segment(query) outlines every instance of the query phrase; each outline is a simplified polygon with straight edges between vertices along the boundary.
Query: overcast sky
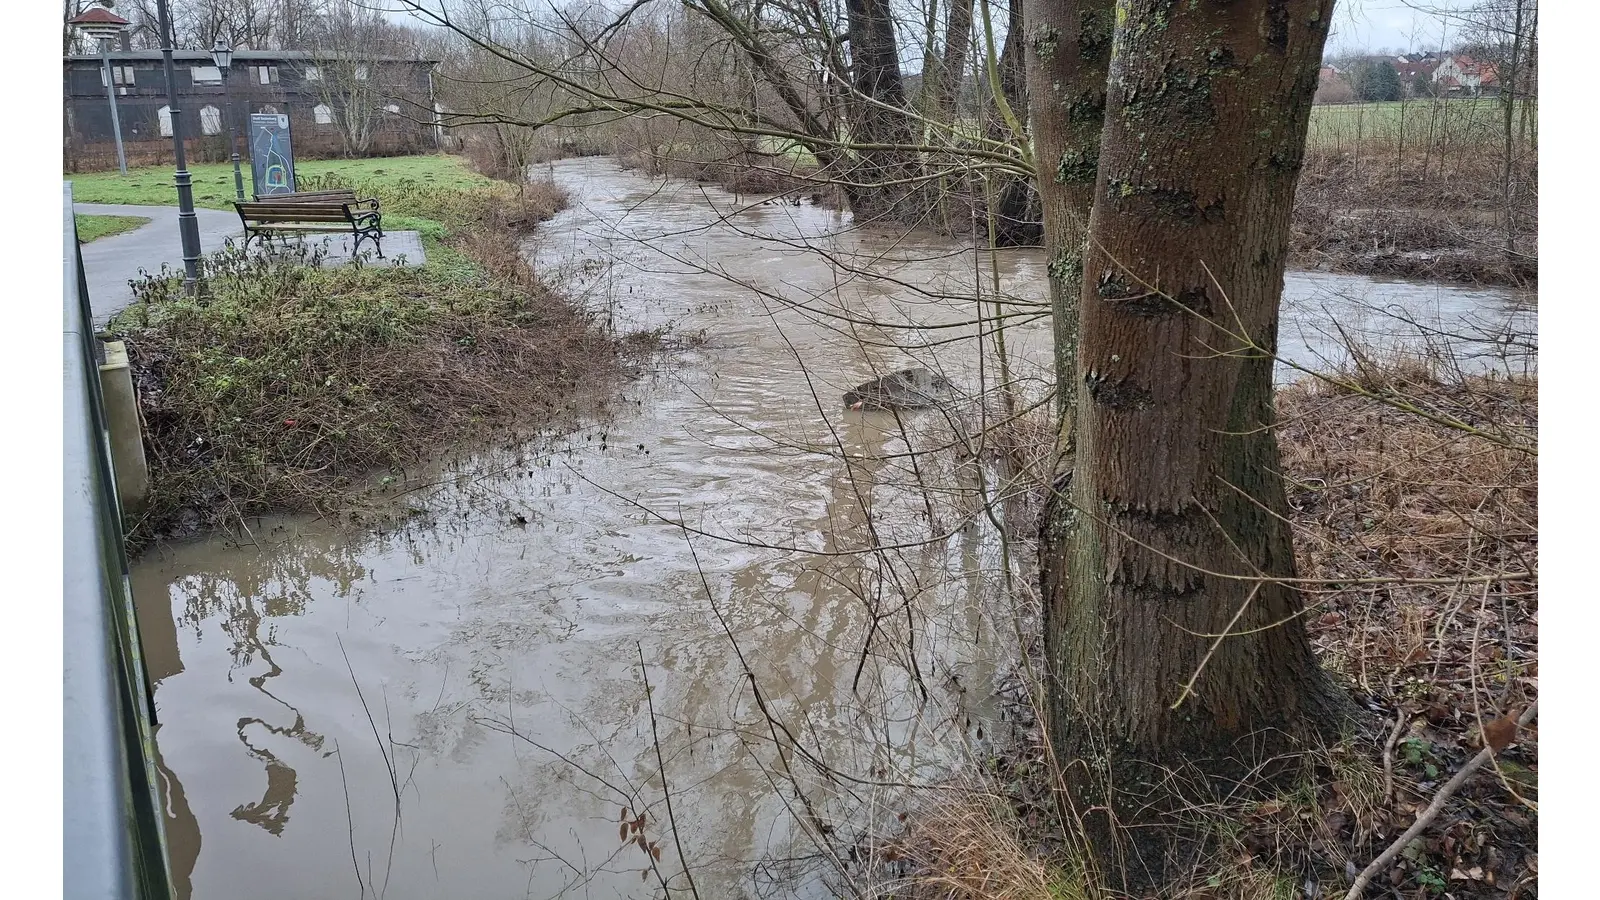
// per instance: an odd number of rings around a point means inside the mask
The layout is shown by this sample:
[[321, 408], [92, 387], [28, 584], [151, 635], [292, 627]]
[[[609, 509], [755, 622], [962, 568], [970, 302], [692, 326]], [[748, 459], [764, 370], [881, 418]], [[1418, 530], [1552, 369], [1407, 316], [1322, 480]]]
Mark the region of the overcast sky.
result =
[[[1454, 43], [1459, 23], [1449, 14], [1472, 6], [1482, 0], [1337, 0], [1332, 30], [1327, 46], [1328, 55], [1365, 50], [1438, 50]], [[920, 15], [907, 12], [901, 23], [901, 29], [908, 35], [903, 52], [908, 64], [916, 68], [913, 58], [920, 52]], [[922, 0], [890, 1], [909, 10], [926, 9]], [[363, 0], [371, 5], [393, 9], [401, 5], [391, 0]], [[552, 0], [524, 0], [529, 7], [540, 8]], [[600, 0], [613, 8], [628, 5], [627, 0]], [[992, 0], [1003, 20], [1005, 0]], [[392, 16], [411, 22], [409, 15], [393, 11]], [[441, 0], [427, 0], [426, 5], [435, 8]]]
[[1448, 17], [1449, 11], [1465, 9], [1473, 4], [1467, 0], [1338, 0], [1328, 46], [1330, 53], [1368, 49], [1437, 50], [1454, 40], [1458, 22]]

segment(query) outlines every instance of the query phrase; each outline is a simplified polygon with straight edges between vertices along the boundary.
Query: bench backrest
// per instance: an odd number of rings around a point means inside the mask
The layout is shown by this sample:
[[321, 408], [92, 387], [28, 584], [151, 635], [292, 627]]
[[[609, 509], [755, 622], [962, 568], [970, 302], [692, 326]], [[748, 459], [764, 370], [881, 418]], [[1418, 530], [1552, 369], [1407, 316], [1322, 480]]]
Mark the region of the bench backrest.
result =
[[348, 205], [342, 202], [318, 201], [304, 201], [293, 203], [235, 203], [236, 208], [243, 219], [258, 222], [350, 222], [353, 218]]
[[280, 194], [256, 195], [256, 203], [299, 203], [333, 201], [346, 201], [353, 202], [357, 200], [356, 194], [353, 189], [329, 189], [331, 190], [308, 191]]

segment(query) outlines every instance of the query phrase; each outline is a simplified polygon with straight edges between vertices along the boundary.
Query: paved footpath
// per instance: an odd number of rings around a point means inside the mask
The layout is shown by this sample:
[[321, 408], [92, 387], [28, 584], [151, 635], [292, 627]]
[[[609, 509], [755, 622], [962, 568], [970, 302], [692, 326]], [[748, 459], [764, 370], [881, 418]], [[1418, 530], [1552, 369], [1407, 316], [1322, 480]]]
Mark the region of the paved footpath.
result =
[[[98, 325], [133, 301], [129, 281], [139, 277], [140, 269], [156, 273], [164, 262], [178, 272], [182, 272], [182, 250], [176, 207], [74, 203], [74, 211], [79, 214], [137, 216], [149, 218], [152, 222], [132, 231], [81, 245], [85, 274], [95, 320]], [[243, 235], [237, 213], [197, 208], [196, 213], [202, 251], [208, 253], [221, 249], [228, 238]]]
[[[182, 252], [176, 207], [76, 203], [74, 207], [77, 214], [136, 216], [151, 218], [151, 222], [135, 230], [80, 246], [95, 322], [99, 326], [133, 301], [130, 281], [139, 277], [140, 271], [157, 272], [165, 262], [174, 272], [182, 272]], [[203, 254], [221, 250], [227, 240], [243, 238], [243, 230], [236, 212], [197, 208], [196, 213]], [[386, 232], [382, 244], [386, 258], [380, 262], [390, 265], [421, 266], [426, 260], [418, 232], [412, 231]], [[306, 236], [307, 243], [321, 243], [327, 254], [323, 265], [337, 266], [350, 262], [353, 241], [349, 235]], [[365, 244], [362, 251], [370, 254], [373, 245]]]

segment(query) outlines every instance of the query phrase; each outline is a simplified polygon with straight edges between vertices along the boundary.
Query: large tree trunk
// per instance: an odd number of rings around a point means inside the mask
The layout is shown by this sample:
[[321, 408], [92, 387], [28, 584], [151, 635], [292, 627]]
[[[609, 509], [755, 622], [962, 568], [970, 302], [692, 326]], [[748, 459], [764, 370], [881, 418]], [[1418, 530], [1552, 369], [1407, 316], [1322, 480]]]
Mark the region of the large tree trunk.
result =
[[1053, 0], [1023, 0], [1027, 40], [1026, 64], [1031, 129], [1033, 136], [1053, 324], [1061, 452], [1069, 452], [1075, 420], [1078, 303], [1084, 250], [1098, 164], [1113, 20], [1113, 0], [1086, 0], [1072, 5]]
[[[1041, 236], [1038, 193], [1031, 179], [1020, 176], [1006, 175], [1001, 178], [995, 201], [996, 246], [1037, 245]], [[1028, 87], [1025, 75], [1024, 0], [1009, 0], [1007, 33], [997, 64], [1002, 94], [1025, 131], [1022, 135], [1005, 135], [1017, 141], [1027, 141], [1028, 111]], [[996, 122], [1000, 126], [1007, 127], [1006, 123]]]
[[[1303, 600], [1293, 583], [1295, 564], [1274, 426], [1272, 358], [1243, 350], [1227, 333], [1241, 331], [1266, 352], [1275, 351], [1291, 208], [1332, 0], [1240, 0], [1229, 4], [1125, 0], [1118, 6], [1102, 139], [1079, 306], [1075, 458], [1069, 527], [1046, 548], [1051, 735], [1100, 860], [1139, 891], [1168, 879], [1188, 836], [1176, 826], [1184, 775], [1235, 777], [1333, 718], [1338, 696], [1316, 664], [1302, 622]], [[1041, 140], [1040, 162], [1057, 158], [1068, 175], [1087, 162]], [[1125, 831], [1112, 825], [1167, 825]]]
[[948, 0], [943, 54], [941, 60], [930, 60], [933, 77], [928, 88], [932, 100], [930, 113], [939, 123], [954, 123], [958, 106], [959, 87], [964, 79], [971, 42], [974, 0]]
[[856, 113], [852, 118], [852, 143], [881, 146], [858, 151], [844, 190], [852, 211], [860, 221], [886, 219], [908, 221], [921, 215], [920, 192], [911, 180], [916, 174], [915, 158], [910, 151], [881, 145], [909, 146], [912, 142], [911, 120], [908, 115], [891, 8], [888, 0], [846, 0], [852, 84], [858, 95], [852, 104]]

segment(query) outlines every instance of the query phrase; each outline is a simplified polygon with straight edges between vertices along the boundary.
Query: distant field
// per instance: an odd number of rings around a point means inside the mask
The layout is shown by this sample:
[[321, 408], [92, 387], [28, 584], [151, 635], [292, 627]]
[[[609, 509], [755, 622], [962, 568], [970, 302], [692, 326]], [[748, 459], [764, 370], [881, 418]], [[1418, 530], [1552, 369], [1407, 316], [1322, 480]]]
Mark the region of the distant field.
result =
[[[335, 173], [351, 181], [382, 184], [393, 184], [408, 180], [431, 186], [455, 189], [483, 186], [490, 183], [489, 179], [472, 172], [461, 157], [439, 155], [412, 156], [338, 160], [305, 160], [296, 162], [296, 172], [302, 176]], [[172, 167], [131, 168], [126, 177], [114, 172], [85, 173], [64, 176], [73, 183], [75, 202], [87, 203], [154, 205], [177, 205]], [[190, 167], [196, 207], [230, 209], [235, 196], [231, 163], [195, 164]], [[243, 175], [247, 199], [251, 196], [250, 172], [246, 170]]]
[[[1359, 140], [1422, 145], [1431, 136], [1436, 144], [1468, 144], [1494, 140], [1503, 134], [1503, 106], [1493, 98], [1445, 100], [1423, 99], [1391, 102], [1313, 106], [1307, 144], [1313, 148], [1330, 149], [1353, 144]], [[1531, 108], [1531, 128], [1537, 129], [1537, 107], [1535, 103]]]

